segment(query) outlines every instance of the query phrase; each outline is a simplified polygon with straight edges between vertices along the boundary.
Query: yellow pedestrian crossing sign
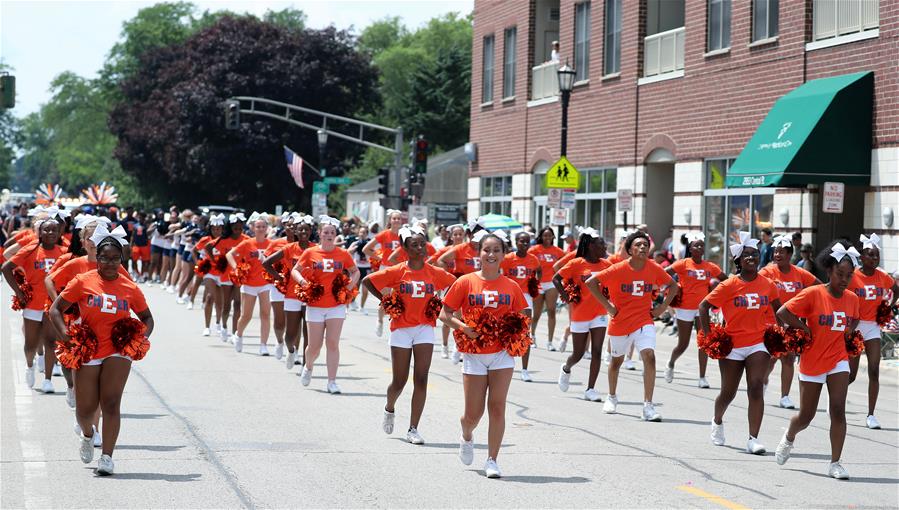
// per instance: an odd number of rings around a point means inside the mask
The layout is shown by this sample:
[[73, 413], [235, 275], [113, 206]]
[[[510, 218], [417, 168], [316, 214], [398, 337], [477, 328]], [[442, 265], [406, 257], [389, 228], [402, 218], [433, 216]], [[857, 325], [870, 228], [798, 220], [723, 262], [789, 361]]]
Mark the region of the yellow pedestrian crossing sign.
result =
[[578, 189], [580, 176], [578, 171], [574, 165], [563, 155], [549, 170], [546, 175], [546, 188]]

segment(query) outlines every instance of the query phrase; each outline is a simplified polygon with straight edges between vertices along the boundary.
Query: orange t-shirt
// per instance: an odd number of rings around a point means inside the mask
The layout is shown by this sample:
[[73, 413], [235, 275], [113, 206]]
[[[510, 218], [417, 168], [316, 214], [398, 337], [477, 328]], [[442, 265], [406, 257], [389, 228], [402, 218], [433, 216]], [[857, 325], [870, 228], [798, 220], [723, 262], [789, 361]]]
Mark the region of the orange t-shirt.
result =
[[263, 277], [264, 268], [263, 270], [261, 263], [265, 256], [265, 251], [271, 243], [268, 239], [258, 242], [254, 237], [243, 241], [234, 248], [235, 258], [238, 264], [242, 262], [247, 262], [251, 265], [246, 281], [242, 283], [251, 287], [265, 286], [268, 282]]
[[615, 264], [628, 259], [630, 257], [624, 257], [618, 254], [619, 253], [616, 253], [609, 255], [607, 259], [611, 264]]
[[336, 247], [330, 251], [325, 251], [319, 245], [305, 249], [299, 257], [299, 263], [302, 268], [301, 274], [305, 279], [314, 281], [324, 286], [324, 294], [317, 302], [308, 304], [315, 307], [326, 308], [334, 307], [339, 305], [332, 294], [332, 284], [338, 273], [354, 268], [355, 265], [351, 255], [344, 248]]
[[536, 257], [540, 263], [542, 272], [540, 282], [543, 283], [551, 282], [554, 274], [553, 265], [566, 254], [561, 248], [553, 245], [548, 248], [544, 247], [541, 243], [530, 248], [528, 252]]
[[[54, 286], [58, 291], [67, 285], [72, 279], [81, 274], [97, 269], [97, 262], [90, 262], [87, 256], [80, 256], [67, 261], [63, 261], [62, 257], [54, 264], [54, 268], [49, 275], [54, 284]], [[119, 275], [131, 281], [130, 274], [121, 264], [118, 269]]]
[[265, 251], [265, 257], [269, 256], [282, 248], [288, 244], [288, 241], [286, 237], [281, 237], [274, 239], [270, 240], [269, 244]]
[[845, 339], [846, 330], [852, 320], [858, 318], [860, 300], [852, 291], [845, 291], [840, 298], [833, 297], [825, 285], [817, 285], [801, 291], [786, 304], [786, 308], [798, 317], [805, 318], [814, 339], [810, 346], [800, 357], [800, 370], [802, 374], [813, 376], [823, 374], [831, 370], [842, 360], [848, 360]]
[[699, 304], [709, 292], [709, 280], [722, 274], [720, 267], [709, 261], [703, 260], [698, 264], [691, 258], [679, 259], [669, 267], [678, 276], [678, 280], [681, 291], [681, 304], [679, 308], [689, 310], [696, 310]]
[[379, 291], [389, 287], [393, 289], [400, 297], [405, 307], [405, 311], [403, 315], [390, 321], [390, 330], [426, 325], [435, 326], [435, 320], [429, 320], [425, 314], [428, 301], [440, 291], [452, 285], [456, 278], [451, 274], [440, 268], [427, 264], [420, 270], [412, 270], [407, 263], [400, 263], [390, 267], [371, 274], [368, 278]]
[[473, 243], [467, 242], [462, 244], [454, 246], [451, 251], [454, 255], [454, 264], [455, 274], [459, 275], [472, 273], [476, 271], [480, 270], [480, 260], [478, 250], [476, 246], [472, 246]]
[[34, 241], [37, 240], [37, 236], [33, 230], [30, 229], [21, 230], [12, 236], [17, 244], [24, 247], [25, 245], [29, 244]]
[[612, 265], [598, 274], [598, 278], [601, 284], [609, 290], [610, 301], [614, 304], [618, 311], [616, 315], [611, 318], [608, 328], [608, 334], [612, 336], [622, 336], [630, 334], [644, 326], [653, 324], [653, 319], [651, 314], [653, 297], [653, 291], [658, 290], [664, 285], [672, 283], [673, 279], [655, 261], [647, 260], [643, 268], [639, 271], [634, 270], [631, 266], [629, 261], [623, 261]]
[[606, 310], [586, 287], [585, 282], [592, 276], [600, 273], [612, 265], [605, 259], [600, 259], [595, 263], [591, 263], [584, 259], [578, 257], [568, 262], [558, 273], [564, 281], [568, 279], [573, 279], [580, 289], [581, 302], [571, 304], [570, 321], [575, 322], [592, 321], [595, 317], [607, 314]]
[[196, 243], [195, 248], [197, 251], [200, 260], [206, 259], [208, 256], [205, 248], [212, 240], [212, 236], [206, 235], [208, 236], [204, 236]]
[[535, 277], [537, 270], [542, 266], [537, 257], [527, 252], [524, 257], [519, 257], [516, 252], [506, 254], [500, 266], [503, 274], [517, 283], [524, 294], [528, 294], [528, 282], [531, 277]]
[[45, 250], [39, 243], [35, 242], [20, 249], [9, 261], [14, 265], [19, 267], [24, 271], [26, 280], [32, 287], [32, 298], [26, 305], [26, 309], [43, 311], [48, 296], [45, 284], [45, 278], [51, 271], [57, 259], [64, 253], [64, 249], [59, 245], [55, 245], [49, 250]]
[[809, 272], [801, 268], [791, 265], [789, 273], [785, 273], [780, 270], [776, 263], [772, 263], [757, 271], [760, 275], [765, 277], [772, 281], [779, 290], [779, 297], [781, 304], [785, 304], [795, 297], [805, 288], [815, 285], [816, 277]]
[[98, 349], [92, 359], [105, 358], [117, 352], [112, 343], [111, 334], [113, 325], [117, 320], [130, 317], [133, 310], [137, 315], [148, 309], [143, 293], [133, 281], [120, 277], [110, 281], [104, 280], [95, 269], [77, 276], [67, 284], [60, 296], [66, 301], [78, 305], [82, 323], [87, 324], [98, 338]]
[[[484, 280], [475, 273], [469, 273], [459, 278], [450, 288], [444, 298], [444, 303], [449, 309], [462, 311], [463, 316], [468, 309], [478, 307], [496, 317], [501, 317], [510, 312], [520, 312], [527, 308], [527, 303], [521, 290], [515, 282], [502, 275], [491, 281]], [[488, 344], [478, 350], [474, 354], [490, 354], [502, 351], [504, 346], [497, 340]]]
[[779, 291], [773, 282], [760, 275], [750, 282], [745, 281], [738, 275], [734, 275], [718, 285], [705, 299], [710, 304], [721, 309], [725, 322], [725, 331], [731, 336], [734, 348], [748, 347], [763, 342], [765, 326], [773, 322], [774, 317], [772, 307], [773, 301], [779, 298]]
[[386, 265], [389, 258], [393, 251], [398, 249], [401, 247], [401, 243], [399, 235], [393, 232], [389, 228], [378, 233], [374, 238], [381, 246], [382, 252], [382, 257], [381, 264]]
[[893, 278], [883, 271], [877, 268], [872, 276], [867, 276], [862, 273], [860, 268], [857, 268], [853, 275], [849, 284], [847, 290], [854, 292], [859, 298], [859, 314], [860, 320], [869, 321], [875, 321], [877, 308], [882, 300], [890, 299], [891, 294], [891, 290], [895, 284]]
[[[397, 250], [398, 254], [395, 258], [397, 264], [409, 261], [408, 256], [405, 250], [402, 247]], [[436, 254], [437, 250], [430, 243], [426, 243], [426, 253], [427, 257], [426, 260], [428, 260]]]
[[565, 265], [576, 257], [576, 251], [571, 252], [566, 253], [554, 263], [554, 266], [558, 266], [560, 269], [565, 266]]
[[[237, 240], [230, 237], [222, 238], [210, 241], [211, 249], [214, 257], [222, 256], [243, 241], [251, 238], [241, 233]], [[213, 264], [210, 274], [224, 277], [223, 280], [227, 280], [230, 276], [231, 272], [230, 265], [227, 266], [224, 272], [218, 272], [215, 268], [215, 264]]]
[[[282, 262], [292, 270], [296, 263], [298, 261], [304, 250], [297, 241], [285, 245], [280, 250], [283, 254]], [[287, 293], [285, 293], [285, 299], [298, 299], [296, 291], [296, 282], [289, 276], [291, 279], [287, 286]], [[309, 242], [307, 249], [317, 245], [315, 243]]]
[[[453, 245], [448, 245], [436, 251], [432, 256], [427, 259], [428, 263], [436, 264], [440, 257], [448, 251], [453, 248]], [[448, 265], [451, 272], [454, 267], [454, 262], [455, 261], [451, 260]]]

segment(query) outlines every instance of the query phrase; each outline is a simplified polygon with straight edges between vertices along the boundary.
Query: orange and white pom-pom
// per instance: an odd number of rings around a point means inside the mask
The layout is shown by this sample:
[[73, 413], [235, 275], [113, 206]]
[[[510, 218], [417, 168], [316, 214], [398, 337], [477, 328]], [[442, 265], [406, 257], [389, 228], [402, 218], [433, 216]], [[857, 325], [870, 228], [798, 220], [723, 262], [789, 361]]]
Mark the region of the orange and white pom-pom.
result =
[[68, 328], [67, 333], [69, 337], [69, 341], [57, 341], [55, 350], [57, 358], [61, 365], [66, 368], [72, 370], [80, 369], [83, 364], [91, 360], [98, 348], [98, 339], [91, 329], [86, 324], [80, 323], [73, 323]]
[[711, 325], [708, 335], [704, 331], [700, 331], [697, 336], [697, 347], [704, 352], [712, 359], [724, 359], [729, 355], [733, 348], [732, 338], [725, 332], [724, 328], [719, 325]]

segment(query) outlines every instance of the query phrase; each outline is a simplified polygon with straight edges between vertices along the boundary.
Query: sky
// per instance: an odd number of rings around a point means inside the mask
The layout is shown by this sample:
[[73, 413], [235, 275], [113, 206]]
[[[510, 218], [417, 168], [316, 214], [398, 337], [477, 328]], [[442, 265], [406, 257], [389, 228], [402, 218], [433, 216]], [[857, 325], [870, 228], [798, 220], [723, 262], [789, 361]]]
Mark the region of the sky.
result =
[[[135, 16], [140, 9], [158, 3], [143, 1], [16, 1], [0, 0], [0, 61], [14, 68], [17, 95], [14, 114], [20, 118], [36, 110], [51, 97], [47, 89], [54, 76], [64, 71], [72, 71], [79, 75], [94, 78], [114, 43], [118, 41], [123, 22]], [[357, 34], [372, 22], [388, 16], [400, 16], [409, 29], [420, 27], [433, 17], [449, 12], [471, 13], [474, 0], [417, 0], [395, 1], [371, 0], [332, 0], [324, 1], [194, 1], [200, 11], [230, 10], [236, 12], [248, 12], [260, 16], [270, 9], [275, 11], [290, 7], [303, 10], [307, 15], [307, 27], [322, 28], [332, 24], [339, 28], [355, 27]]]

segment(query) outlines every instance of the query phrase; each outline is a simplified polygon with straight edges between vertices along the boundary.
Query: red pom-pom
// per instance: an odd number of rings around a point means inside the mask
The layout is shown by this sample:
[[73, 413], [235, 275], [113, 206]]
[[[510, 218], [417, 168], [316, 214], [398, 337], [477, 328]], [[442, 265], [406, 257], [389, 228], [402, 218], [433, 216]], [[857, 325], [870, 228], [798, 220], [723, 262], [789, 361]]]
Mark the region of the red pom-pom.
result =
[[471, 308], [463, 314], [463, 322], [474, 330], [478, 337], [473, 339], [460, 330], [455, 330], [453, 333], [459, 352], [477, 353], [485, 346], [496, 341], [499, 323], [495, 317], [487, 312], [482, 308]]
[[111, 340], [116, 350], [121, 352], [128, 344], [135, 342], [137, 338], [143, 337], [145, 326], [140, 320], [132, 317], [118, 319], [113, 323], [111, 331]]
[[[264, 280], [268, 283], [272, 284], [276, 283], [276, 278], [267, 271], [263, 271], [262, 275]], [[277, 274], [283, 275], [284, 271], [284, 265], [281, 261], [277, 261], [279, 262], [274, 263], [272, 267]]]
[[16, 283], [19, 288], [24, 295], [24, 300], [20, 300], [16, 295], [13, 295], [12, 300], [12, 310], [17, 311], [24, 310], [33, 298], [33, 290], [32, 286], [26, 279], [24, 271], [17, 267], [14, 271], [14, 275]]
[[764, 343], [767, 350], [772, 357], [776, 358], [780, 358], [789, 354], [786, 348], [784, 341], [785, 332], [783, 328], [775, 324], [769, 324], [766, 328], [764, 334]]
[[248, 279], [251, 268], [250, 264], [247, 262], [242, 262], [237, 264], [236, 269], [232, 272], [231, 277], [232, 282], [242, 285], [245, 284]]
[[[683, 300], [683, 291], [682, 288], [671, 302], [669, 306], [673, 308], [679, 308], [682, 306]], [[669, 289], [669, 292], [673, 291], [673, 289]]]
[[568, 297], [567, 302], [573, 304], [577, 304], [581, 302], [581, 291], [579, 285], [577, 285], [573, 279], [567, 279], [564, 283], [563, 288]]
[[287, 291], [290, 280], [290, 272], [291, 268], [286, 265], [281, 260], [272, 265], [276, 273], [281, 276], [278, 280], [267, 271], [263, 271], [263, 279], [270, 284], [274, 285], [277, 290], [283, 294], [287, 294]]
[[91, 360], [98, 348], [98, 341], [96, 336], [90, 328], [84, 323], [70, 324], [67, 332], [70, 338], [68, 341], [57, 341], [55, 350], [58, 360], [62, 366], [68, 369], [75, 370], [79, 369], [83, 364]]
[[390, 317], [392, 320], [400, 318], [405, 312], [405, 305], [401, 297], [398, 292], [391, 292], [391, 293], [383, 297], [381, 301], [381, 306]]
[[429, 320], [433, 321], [437, 319], [443, 307], [443, 303], [441, 299], [436, 295], [432, 295], [428, 300], [426, 304], [425, 311], [425, 317]]
[[213, 263], [215, 268], [218, 273], [224, 273], [227, 269], [229, 265], [228, 261], [225, 255], [217, 255]]
[[865, 351], [865, 345], [863, 337], [859, 331], [855, 330], [852, 334], [846, 337], [845, 343], [847, 352], [850, 358], [859, 356]]
[[298, 300], [308, 304], [314, 305], [317, 301], [319, 301], [324, 294], [324, 286], [316, 282], [307, 280], [305, 284], [298, 284], [295, 286], [295, 290]]
[[878, 306], [876, 312], [876, 322], [879, 326], [883, 328], [890, 324], [893, 319], [894, 315], [893, 309], [886, 300], [882, 300]]
[[527, 285], [527, 289], [528, 293], [532, 298], [536, 298], [539, 294], [540, 284], [536, 277], [532, 276], [533, 277], [528, 278]]
[[530, 319], [523, 314], [518, 312], [505, 314], [498, 322], [499, 326], [497, 333], [505, 349], [511, 356], [516, 357], [525, 355], [530, 347], [531, 343], [530, 334]]
[[348, 304], [352, 302], [358, 294], [358, 288], [348, 289], [351, 282], [350, 278], [345, 273], [341, 272], [336, 275], [332, 283], [332, 294], [335, 300], [340, 304]]
[[195, 265], [194, 270], [195, 274], [202, 276], [208, 274], [212, 268], [212, 263], [210, 259], [206, 258], [199, 261]]
[[718, 325], [711, 325], [708, 335], [701, 331], [697, 334], [697, 347], [707, 354], [711, 359], [724, 359], [729, 355], [733, 348], [733, 343], [731, 337], [725, 332], [724, 328]]
[[808, 333], [801, 329], [791, 328], [784, 331], [784, 346], [787, 352], [791, 354], [800, 355], [810, 347], [813, 341], [812, 337]]

